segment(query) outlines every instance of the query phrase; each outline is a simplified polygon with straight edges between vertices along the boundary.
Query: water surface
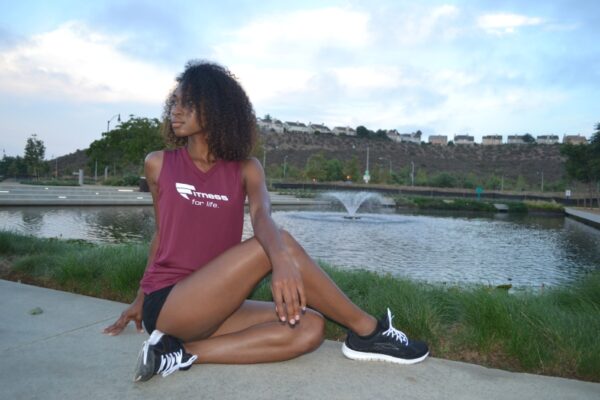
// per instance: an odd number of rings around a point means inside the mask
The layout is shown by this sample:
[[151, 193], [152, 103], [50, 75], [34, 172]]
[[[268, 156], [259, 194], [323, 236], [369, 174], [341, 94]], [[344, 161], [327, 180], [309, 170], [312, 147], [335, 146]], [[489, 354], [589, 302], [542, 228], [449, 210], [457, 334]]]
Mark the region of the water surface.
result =
[[[389, 213], [366, 213], [358, 220], [346, 220], [341, 212], [329, 211], [275, 211], [273, 215], [276, 222], [294, 235], [312, 257], [345, 268], [361, 268], [430, 282], [503, 284], [511, 283], [517, 287], [566, 284], [585, 277], [586, 273], [600, 268], [600, 231], [565, 217], [457, 214], [443, 213], [415, 214]], [[149, 241], [155, 228], [152, 207], [76, 207], [62, 208], [42, 207], [0, 208], [0, 229], [40, 236], [84, 239], [97, 242]], [[251, 224], [246, 214], [244, 238], [252, 236]]]

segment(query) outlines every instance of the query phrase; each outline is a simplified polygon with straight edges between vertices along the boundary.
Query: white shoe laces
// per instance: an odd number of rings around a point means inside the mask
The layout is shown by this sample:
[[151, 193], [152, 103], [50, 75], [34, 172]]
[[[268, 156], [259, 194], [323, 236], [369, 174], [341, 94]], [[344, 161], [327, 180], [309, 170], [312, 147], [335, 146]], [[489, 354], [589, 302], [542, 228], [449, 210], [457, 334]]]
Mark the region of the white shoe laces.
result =
[[409, 343], [408, 338], [403, 332], [394, 328], [392, 324], [393, 316], [389, 308], [388, 309], [387, 308], [389, 328], [384, 332], [383, 331], [383, 335], [392, 337], [395, 340], [405, 344], [407, 347]]
[[156, 374], [160, 374], [165, 377], [178, 370], [182, 365], [182, 361], [183, 351], [180, 349], [179, 351], [165, 354], [161, 355], [161, 363], [159, 368]]

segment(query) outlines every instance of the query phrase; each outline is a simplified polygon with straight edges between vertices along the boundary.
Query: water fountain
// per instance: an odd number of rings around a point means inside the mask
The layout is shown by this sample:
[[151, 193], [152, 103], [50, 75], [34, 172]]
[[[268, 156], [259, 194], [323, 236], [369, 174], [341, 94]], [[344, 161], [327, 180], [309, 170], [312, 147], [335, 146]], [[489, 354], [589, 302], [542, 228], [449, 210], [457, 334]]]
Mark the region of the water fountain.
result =
[[382, 203], [382, 196], [376, 193], [363, 191], [359, 192], [348, 191], [344, 192], [328, 192], [323, 195], [324, 198], [333, 198], [340, 202], [345, 208], [347, 213], [343, 218], [350, 219], [360, 219], [361, 217], [356, 215], [359, 208], [367, 201], [374, 201], [378, 203]]

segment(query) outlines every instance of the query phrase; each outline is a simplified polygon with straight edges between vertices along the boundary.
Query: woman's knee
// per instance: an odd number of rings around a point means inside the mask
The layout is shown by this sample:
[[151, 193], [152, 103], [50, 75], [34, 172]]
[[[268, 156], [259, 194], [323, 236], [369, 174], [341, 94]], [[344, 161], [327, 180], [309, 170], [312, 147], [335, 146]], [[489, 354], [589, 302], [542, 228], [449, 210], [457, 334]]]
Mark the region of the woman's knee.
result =
[[321, 314], [313, 310], [308, 309], [301, 319], [298, 327], [302, 329], [297, 338], [299, 349], [302, 354], [313, 351], [321, 345], [324, 339], [325, 320]]

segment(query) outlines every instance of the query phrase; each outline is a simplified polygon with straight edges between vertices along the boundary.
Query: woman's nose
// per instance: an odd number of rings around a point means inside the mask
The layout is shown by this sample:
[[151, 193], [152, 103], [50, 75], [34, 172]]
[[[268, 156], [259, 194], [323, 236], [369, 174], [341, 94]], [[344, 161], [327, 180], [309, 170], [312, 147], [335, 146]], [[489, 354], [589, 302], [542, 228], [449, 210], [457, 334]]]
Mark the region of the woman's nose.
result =
[[182, 107], [176, 103], [172, 105], [170, 112], [171, 117], [174, 116], [181, 115], [182, 113]]

